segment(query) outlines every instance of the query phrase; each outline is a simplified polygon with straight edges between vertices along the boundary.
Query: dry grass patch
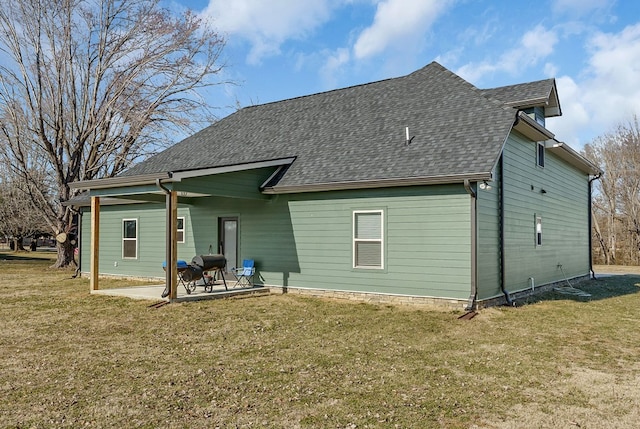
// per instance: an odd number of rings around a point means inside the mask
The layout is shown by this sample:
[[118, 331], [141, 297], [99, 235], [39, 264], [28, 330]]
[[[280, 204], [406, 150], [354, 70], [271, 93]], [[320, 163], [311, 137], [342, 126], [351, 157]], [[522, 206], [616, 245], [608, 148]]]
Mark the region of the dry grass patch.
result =
[[565, 427], [569, 428], [636, 427], [640, 394], [635, 388], [640, 372], [636, 347], [640, 342], [638, 277], [626, 276], [605, 279], [581, 286], [594, 294], [589, 301], [553, 294], [519, 308], [486, 309], [470, 321], [457, 320], [458, 313], [305, 298], [287, 295], [173, 304], [156, 309], [148, 308], [149, 302], [90, 295], [86, 279], [70, 279], [70, 273], [47, 270], [48, 261], [4, 261], [0, 253], [0, 321], [4, 329], [0, 338], [2, 377], [0, 381], [0, 427], [168, 427], [363, 428], [392, 427], [450, 428]]
[[596, 273], [601, 273], [624, 274], [640, 274], [640, 266], [633, 266], [611, 265], [594, 265], [594, 270]]

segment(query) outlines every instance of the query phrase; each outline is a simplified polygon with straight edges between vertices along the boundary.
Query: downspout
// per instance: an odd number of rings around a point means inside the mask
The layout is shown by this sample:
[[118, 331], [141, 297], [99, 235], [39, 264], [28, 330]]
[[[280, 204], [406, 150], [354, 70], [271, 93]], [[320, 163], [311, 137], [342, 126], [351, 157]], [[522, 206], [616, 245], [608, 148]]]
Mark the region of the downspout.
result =
[[500, 242], [500, 284], [501, 290], [506, 300], [507, 305], [514, 306], [515, 304], [512, 300], [505, 286], [506, 282], [506, 267], [505, 260], [506, 262], [505, 247], [505, 218], [504, 195], [504, 153], [502, 153], [500, 157], [500, 170], [499, 203], [499, 220]]
[[592, 185], [593, 181], [601, 179], [602, 173], [598, 173], [597, 175], [590, 179], [589, 178], [588, 187], [588, 236], [589, 258], [589, 269], [592, 279], [596, 279], [595, 273], [593, 269], [592, 241]]
[[[171, 235], [166, 233], [166, 240], [165, 261], [166, 265], [165, 272], [165, 288], [161, 296], [164, 298], [170, 295], [172, 280], [172, 270], [170, 266], [172, 258], [172, 250]], [[166, 197], [166, 223], [168, 229], [171, 224], [171, 210], [169, 210], [171, 194], [171, 191], [162, 184], [160, 178], [156, 178], [156, 186], [160, 188], [164, 193]]]
[[466, 311], [475, 311], [477, 307], [477, 220], [477, 195], [470, 184], [469, 179], [464, 179], [464, 188], [471, 197], [471, 222], [470, 220], [471, 231], [471, 288]]

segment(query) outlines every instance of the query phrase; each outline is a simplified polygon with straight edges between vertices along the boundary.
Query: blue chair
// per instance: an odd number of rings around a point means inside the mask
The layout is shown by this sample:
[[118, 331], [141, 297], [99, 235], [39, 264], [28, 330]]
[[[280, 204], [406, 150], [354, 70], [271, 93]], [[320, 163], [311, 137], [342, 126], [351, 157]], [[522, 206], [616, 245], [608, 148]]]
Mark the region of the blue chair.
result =
[[[183, 285], [188, 295], [196, 289], [196, 282], [185, 281], [183, 277], [183, 273], [191, 267], [186, 261], [182, 260], [177, 260], [177, 264], [178, 282]], [[169, 295], [168, 284], [162, 295], [163, 298]], [[162, 262], [162, 267], [165, 272], [167, 265], [166, 260]]]
[[242, 268], [236, 268], [232, 270], [233, 273], [236, 278], [236, 286], [252, 287], [254, 286], [254, 282], [253, 278], [255, 273], [255, 265], [254, 260], [244, 259]]

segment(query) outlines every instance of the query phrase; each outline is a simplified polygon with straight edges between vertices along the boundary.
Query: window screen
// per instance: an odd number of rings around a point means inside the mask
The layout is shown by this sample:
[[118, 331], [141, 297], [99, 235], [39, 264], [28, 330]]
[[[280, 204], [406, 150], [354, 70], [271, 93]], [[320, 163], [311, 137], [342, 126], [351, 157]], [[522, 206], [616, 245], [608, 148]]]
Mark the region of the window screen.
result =
[[124, 219], [123, 222], [123, 237], [122, 258], [137, 258], [137, 219]]
[[353, 235], [354, 257], [354, 267], [359, 268], [383, 268], [383, 222], [382, 224], [383, 215], [382, 211], [364, 211], [360, 212], [354, 212], [354, 231]]

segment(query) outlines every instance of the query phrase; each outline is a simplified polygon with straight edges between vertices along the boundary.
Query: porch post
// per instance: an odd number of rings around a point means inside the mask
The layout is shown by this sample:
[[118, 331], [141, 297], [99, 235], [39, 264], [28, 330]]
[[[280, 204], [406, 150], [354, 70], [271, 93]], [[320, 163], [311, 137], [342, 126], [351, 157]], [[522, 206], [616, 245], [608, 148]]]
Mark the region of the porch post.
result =
[[169, 224], [170, 228], [168, 232], [168, 237], [170, 248], [171, 256], [170, 260], [171, 274], [170, 299], [173, 300], [177, 299], [177, 204], [178, 206], [177, 191], [172, 190], [167, 197], [170, 201], [169, 202], [170, 210], [168, 210]]
[[90, 291], [98, 290], [99, 288], [98, 278], [99, 274], [99, 238], [100, 220], [99, 222], [100, 214], [100, 197], [92, 196], [91, 199], [91, 234], [90, 249], [91, 253], [90, 268]]

